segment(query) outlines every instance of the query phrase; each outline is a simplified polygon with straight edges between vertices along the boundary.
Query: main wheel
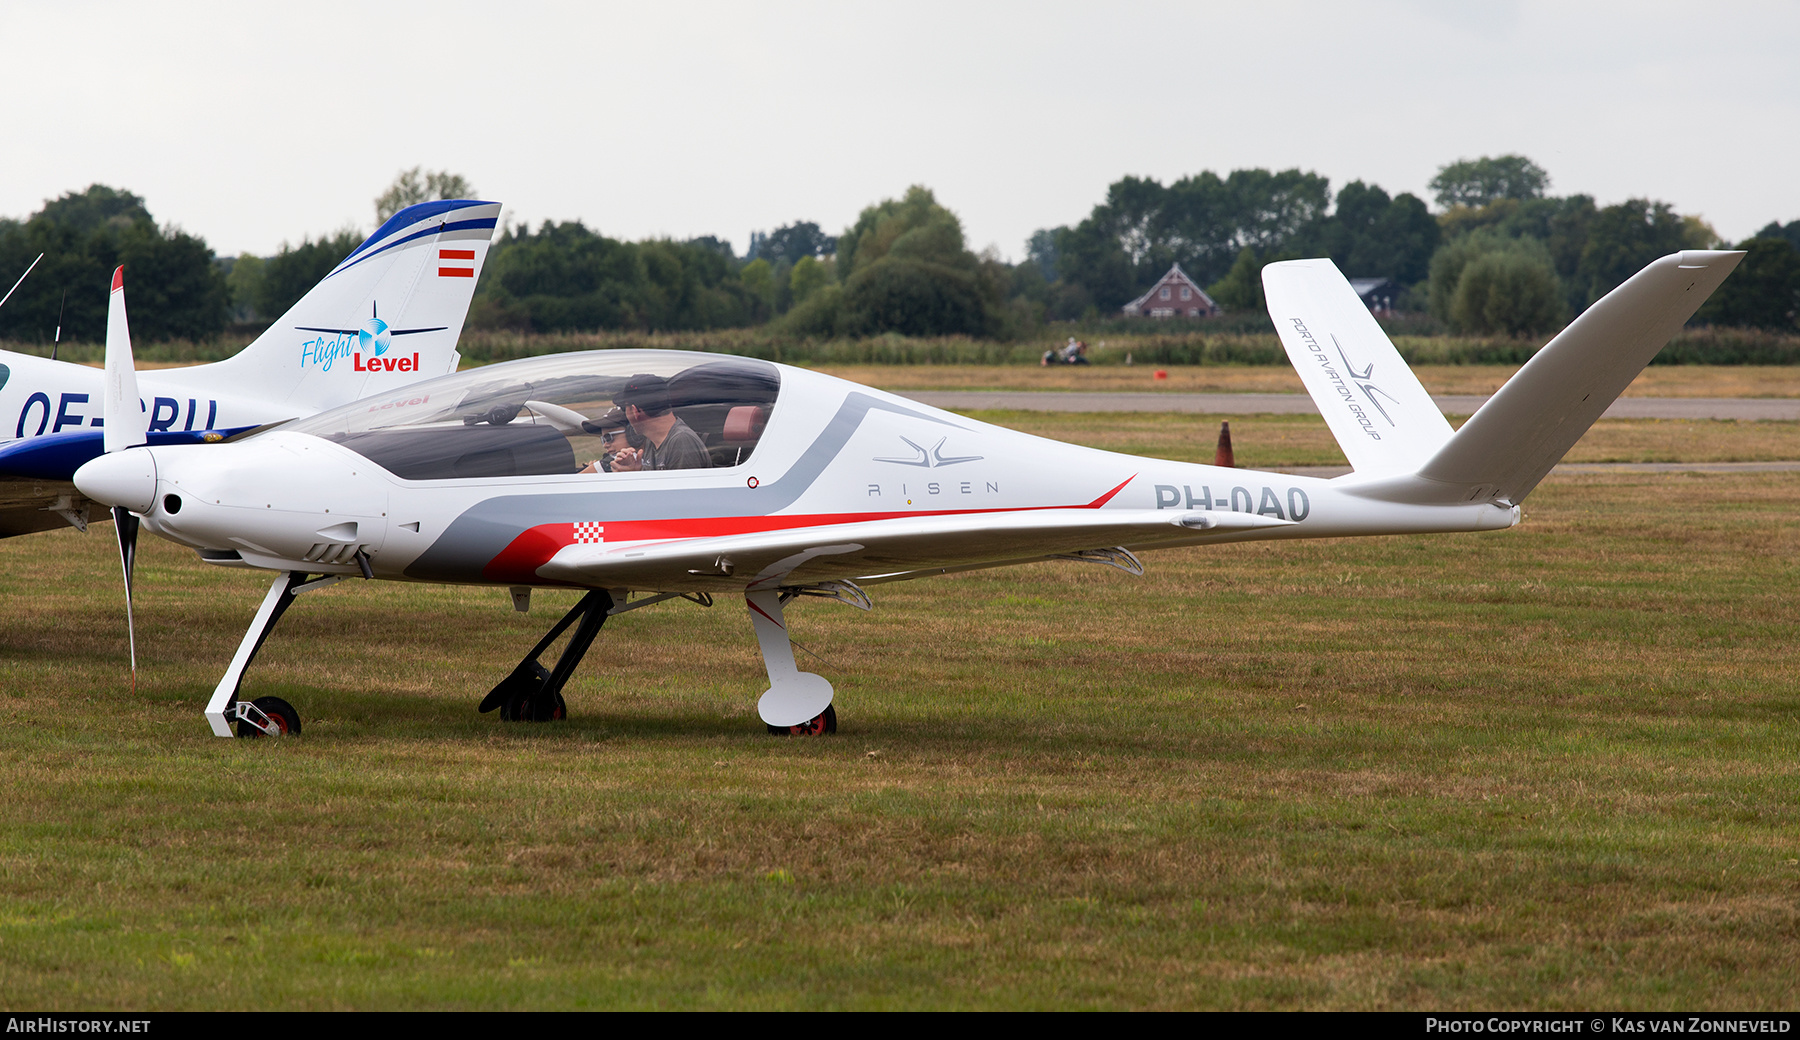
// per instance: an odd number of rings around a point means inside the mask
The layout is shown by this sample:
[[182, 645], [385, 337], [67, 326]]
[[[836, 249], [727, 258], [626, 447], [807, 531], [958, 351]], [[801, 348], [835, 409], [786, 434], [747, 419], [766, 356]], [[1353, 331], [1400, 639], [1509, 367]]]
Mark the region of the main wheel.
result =
[[506, 700], [501, 709], [501, 718], [506, 721], [552, 721], [565, 719], [567, 715], [566, 703], [560, 693], [546, 697], [540, 687], [516, 692]]
[[[286, 701], [278, 697], [268, 696], [252, 700], [252, 705], [263, 712], [276, 727], [278, 736], [285, 735], [296, 736], [301, 733], [301, 722], [297, 711]], [[236, 736], [240, 738], [252, 739], [266, 736], [263, 732], [245, 720], [237, 721]]]
[[767, 725], [768, 732], [773, 735], [814, 736], [833, 734], [837, 733], [837, 718], [834, 706], [828, 705], [822, 713], [808, 722], [788, 727]]

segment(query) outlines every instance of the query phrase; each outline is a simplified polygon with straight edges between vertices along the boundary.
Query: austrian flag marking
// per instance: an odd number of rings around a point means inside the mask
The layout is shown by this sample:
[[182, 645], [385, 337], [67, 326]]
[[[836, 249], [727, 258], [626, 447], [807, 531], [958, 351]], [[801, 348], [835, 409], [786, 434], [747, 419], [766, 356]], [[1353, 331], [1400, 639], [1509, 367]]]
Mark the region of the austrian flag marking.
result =
[[573, 526], [573, 544], [592, 544], [604, 542], [603, 534], [604, 528], [600, 522], [576, 522]]
[[471, 249], [441, 249], [439, 250], [440, 260], [439, 277], [474, 277], [474, 267], [475, 251]]

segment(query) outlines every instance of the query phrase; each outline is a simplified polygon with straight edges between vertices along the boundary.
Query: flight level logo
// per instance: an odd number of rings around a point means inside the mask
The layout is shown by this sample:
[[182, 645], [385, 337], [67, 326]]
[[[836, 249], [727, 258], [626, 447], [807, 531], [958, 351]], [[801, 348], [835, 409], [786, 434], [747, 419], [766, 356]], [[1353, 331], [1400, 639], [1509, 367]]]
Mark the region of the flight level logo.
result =
[[984, 456], [944, 456], [943, 447], [948, 438], [939, 438], [935, 445], [928, 449], [906, 437], [899, 437], [916, 454], [906, 457], [878, 457], [872, 461], [927, 468], [934, 468], [981, 460]]
[[394, 329], [378, 315], [378, 304], [372, 301], [370, 318], [354, 329], [296, 326], [297, 330], [319, 334], [301, 343], [300, 365], [303, 370], [313, 366], [328, 373], [337, 361], [349, 357], [356, 372], [419, 372], [419, 355], [387, 357], [394, 337], [446, 330], [443, 326], [430, 328]]

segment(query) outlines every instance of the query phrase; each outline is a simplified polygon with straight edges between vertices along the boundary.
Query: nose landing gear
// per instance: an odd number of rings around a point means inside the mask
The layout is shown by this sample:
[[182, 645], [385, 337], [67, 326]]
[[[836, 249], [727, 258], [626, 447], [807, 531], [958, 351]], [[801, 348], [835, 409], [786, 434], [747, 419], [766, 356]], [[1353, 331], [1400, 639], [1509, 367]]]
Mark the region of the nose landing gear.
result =
[[266, 697], [246, 703], [238, 699], [244, 673], [277, 623], [298, 594], [333, 584], [340, 580], [335, 576], [324, 576], [314, 580], [305, 572], [283, 572], [276, 577], [204, 711], [214, 734], [220, 737], [233, 737], [233, 722], [238, 737], [298, 735], [301, 729], [299, 716], [293, 707], [280, 698]]

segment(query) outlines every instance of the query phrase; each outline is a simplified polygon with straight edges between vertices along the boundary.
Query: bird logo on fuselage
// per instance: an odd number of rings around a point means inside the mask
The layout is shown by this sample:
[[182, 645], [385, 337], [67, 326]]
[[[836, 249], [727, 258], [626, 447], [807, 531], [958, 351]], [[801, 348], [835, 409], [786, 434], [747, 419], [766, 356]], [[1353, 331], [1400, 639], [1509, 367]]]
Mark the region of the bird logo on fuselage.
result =
[[901, 458], [876, 458], [871, 461], [929, 468], [933, 468], [980, 460], [985, 457], [978, 456], [945, 457], [941, 451], [948, 437], [941, 438], [929, 450], [908, 438], [902, 436], [899, 438], [917, 453], [915, 457]]

